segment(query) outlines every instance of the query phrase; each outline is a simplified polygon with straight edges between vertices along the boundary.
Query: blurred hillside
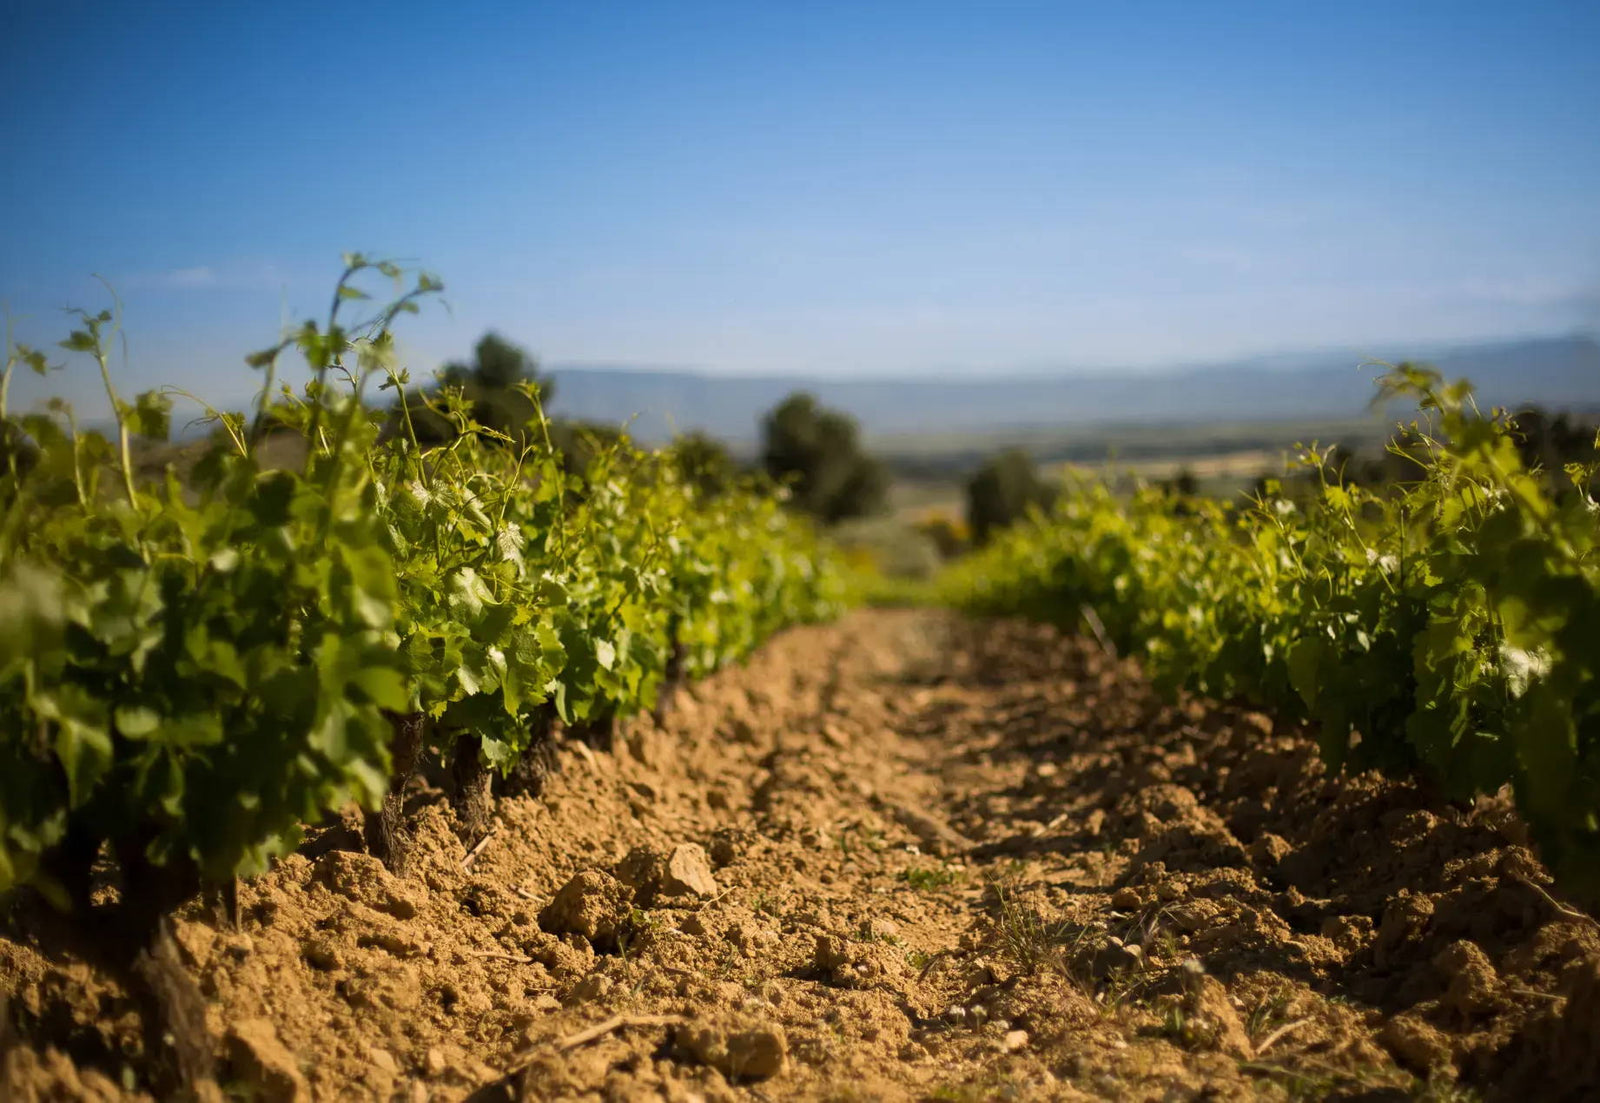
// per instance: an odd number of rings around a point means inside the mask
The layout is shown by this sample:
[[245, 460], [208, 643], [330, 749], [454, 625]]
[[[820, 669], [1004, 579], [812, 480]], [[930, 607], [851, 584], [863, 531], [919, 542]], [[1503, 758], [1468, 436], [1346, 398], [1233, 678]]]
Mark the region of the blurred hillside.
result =
[[[647, 441], [667, 438], [676, 431], [699, 430], [733, 441], [753, 440], [761, 415], [798, 389], [856, 417], [868, 437], [879, 440], [913, 434], [978, 434], [1095, 423], [1154, 424], [1358, 419], [1364, 417], [1377, 369], [1361, 369], [1364, 353], [1341, 350], [1200, 365], [1160, 371], [1097, 372], [1046, 377], [822, 379], [793, 376], [716, 376], [680, 371], [556, 367], [557, 408], [565, 417], [610, 423], [632, 417], [634, 435]], [[1590, 337], [1564, 337], [1395, 352], [1393, 357], [1429, 359], [1449, 378], [1464, 376], [1476, 383], [1483, 405], [1536, 404], [1550, 408], [1600, 408], [1600, 344]]]

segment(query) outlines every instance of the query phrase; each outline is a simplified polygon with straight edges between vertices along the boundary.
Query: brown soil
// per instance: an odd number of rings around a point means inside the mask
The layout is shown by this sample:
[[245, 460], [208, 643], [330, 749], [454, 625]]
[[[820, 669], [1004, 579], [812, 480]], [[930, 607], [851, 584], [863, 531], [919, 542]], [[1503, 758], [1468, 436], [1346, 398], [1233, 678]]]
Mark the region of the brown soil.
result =
[[[1162, 703], [1133, 666], [1039, 626], [964, 621], [942, 613], [873, 611], [778, 638], [747, 665], [685, 690], [662, 726], [643, 718], [620, 732], [610, 754], [564, 739], [540, 798], [502, 798], [492, 835], [469, 861], [444, 795], [416, 781], [408, 800], [415, 847], [404, 879], [359, 851], [361, 819], [319, 831], [302, 852], [240, 889], [237, 930], [197, 905], [176, 923], [177, 944], [207, 999], [226, 1093], [257, 1099], [937, 1099], [1582, 1099], [1600, 1092], [1600, 926], [1549, 896], [1548, 878], [1502, 799], [1451, 809], [1406, 785], [1325, 774], [1308, 739], [1258, 714], [1200, 701]], [[115, 980], [89, 966], [39, 906], [21, 901], [0, 933], [2, 1097], [18, 1099], [136, 1098], [143, 1071], [137, 1007]]]

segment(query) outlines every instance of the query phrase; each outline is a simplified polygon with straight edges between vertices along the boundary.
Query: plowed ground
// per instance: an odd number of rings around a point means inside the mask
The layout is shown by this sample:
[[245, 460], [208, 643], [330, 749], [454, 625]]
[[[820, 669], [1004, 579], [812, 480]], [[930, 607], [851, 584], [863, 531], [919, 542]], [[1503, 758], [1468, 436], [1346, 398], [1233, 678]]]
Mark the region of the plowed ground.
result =
[[[1131, 664], [1045, 628], [923, 612], [869, 612], [779, 637], [747, 664], [689, 689], [664, 724], [634, 721], [606, 752], [562, 740], [540, 796], [503, 798], [496, 830], [469, 860], [442, 793], [418, 779], [411, 802], [421, 854], [403, 879], [360, 853], [353, 820], [317, 831], [303, 851], [243, 888], [237, 929], [197, 906], [178, 922], [178, 945], [207, 997], [225, 1093], [246, 1099], [778, 1099], [1600, 1099], [1600, 926], [1550, 895], [1549, 880], [1503, 799], [1449, 808], [1411, 786], [1324, 773], [1309, 739], [1261, 715], [1199, 700], [1164, 703]], [[129, 1098], [144, 1081], [135, 1007], [114, 981], [81, 962], [43, 906], [19, 899], [0, 930], [0, 993], [9, 994], [5, 1098]]]

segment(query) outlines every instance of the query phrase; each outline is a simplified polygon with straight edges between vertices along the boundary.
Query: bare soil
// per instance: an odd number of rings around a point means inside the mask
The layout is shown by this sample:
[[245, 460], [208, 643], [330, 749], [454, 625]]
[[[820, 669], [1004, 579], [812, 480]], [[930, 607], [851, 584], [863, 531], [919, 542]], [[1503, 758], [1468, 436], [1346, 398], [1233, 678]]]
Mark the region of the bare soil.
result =
[[[483, 845], [462, 845], [445, 795], [417, 779], [406, 798], [416, 849], [404, 879], [360, 851], [360, 816], [315, 831], [303, 851], [241, 888], [238, 927], [197, 904], [175, 923], [178, 948], [206, 998], [225, 1094], [236, 1098], [425, 1100], [1558, 1099], [1600, 1098], [1600, 924], [1560, 901], [1504, 798], [1450, 808], [1410, 785], [1325, 773], [1305, 735], [1254, 712], [1200, 700], [1161, 701], [1133, 665], [1042, 627], [920, 611], [865, 611], [833, 626], [788, 632], [738, 668], [687, 689], [665, 721], [634, 720], [605, 752], [563, 739], [540, 797], [502, 797]], [[39, 903], [21, 899], [0, 927], [0, 1097], [18, 1100], [140, 1098], [145, 1073], [136, 1005]]]

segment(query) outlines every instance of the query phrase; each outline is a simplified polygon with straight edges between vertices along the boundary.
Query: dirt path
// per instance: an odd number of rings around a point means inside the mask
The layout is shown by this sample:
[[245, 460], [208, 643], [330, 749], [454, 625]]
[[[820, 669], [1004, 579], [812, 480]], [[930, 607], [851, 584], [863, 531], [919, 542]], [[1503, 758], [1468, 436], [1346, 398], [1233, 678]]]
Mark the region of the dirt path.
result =
[[[413, 797], [422, 857], [403, 881], [349, 849], [355, 833], [335, 827], [240, 893], [244, 922], [234, 931], [197, 912], [179, 924], [178, 939], [205, 991], [235, 1093], [263, 1099], [873, 1099], [1594, 1098], [1600, 1073], [1600, 929], [1557, 903], [1503, 801], [1446, 810], [1407, 786], [1325, 777], [1310, 742], [1258, 715], [1196, 701], [1165, 706], [1129, 666], [1040, 627], [968, 622], [940, 613], [874, 611], [781, 637], [748, 664], [693, 688], [663, 727], [635, 722], [608, 754], [566, 741], [540, 798], [505, 798], [496, 831], [471, 856], [454, 835], [442, 795], [423, 786]], [[24, 907], [0, 929], [0, 987], [25, 1038], [4, 1059], [13, 1098], [124, 1098], [120, 1068], [137, 1064], [137, 1022], [126, 996], [51, 940], [48, 924]]]

